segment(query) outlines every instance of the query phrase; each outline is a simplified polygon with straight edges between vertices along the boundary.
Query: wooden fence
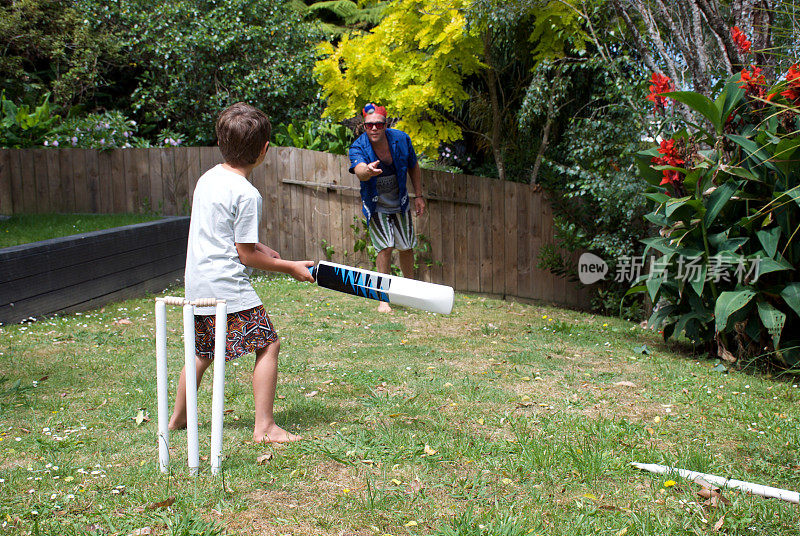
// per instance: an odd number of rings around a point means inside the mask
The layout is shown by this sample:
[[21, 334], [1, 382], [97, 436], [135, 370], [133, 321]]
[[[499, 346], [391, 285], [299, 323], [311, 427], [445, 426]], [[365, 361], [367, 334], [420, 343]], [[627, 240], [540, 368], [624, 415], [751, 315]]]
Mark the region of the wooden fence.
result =
[[[423, 188], [429, 211], [417, 221], [417, 231], [429, 246], [430, 265], [421, 267], [418, 278], [453, 286], [456, 290], [549, 301], [574, 307], [586, 307], [587, 293], [577, 284], [535, 267], [541, 246], [553, 243], [553, 218], [545, 194], [527, 185], [479, 177], [423, 170]], [[130, 149], [110, 151], [71, 149], [0, 150], [0, 214], [58, 212], [108, 213], [153, 210], [169, 215], [188, 214], [194, 186], [201, 173], [222, 160], [217, 147], [203, 148]], [[325, 259], [328, 252], [334, 262], [365, 266], [365, 255], [352, 252], [357, 239], [362, 236], [357, 178], [348, 172], [349, 161], [346, 157], [301, 149], [277, 147], [269, 150], [265, 164], [256, 169], [250, 178], [263, 197], [263, 218], [260, 231], [262, 241], [278, 250], [285, 259]]]

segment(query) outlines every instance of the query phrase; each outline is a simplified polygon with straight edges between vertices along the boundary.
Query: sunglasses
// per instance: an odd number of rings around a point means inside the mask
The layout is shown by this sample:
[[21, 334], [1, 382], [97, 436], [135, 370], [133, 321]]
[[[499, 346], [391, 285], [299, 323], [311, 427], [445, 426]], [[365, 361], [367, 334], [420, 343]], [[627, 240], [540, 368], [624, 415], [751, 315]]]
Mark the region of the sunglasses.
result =
[[364, 124], [366, 129], [370, 130], [374, 129], [375, 130], [381, 130], [385, 128], [386, 124], [386, 122], [365, 122]]

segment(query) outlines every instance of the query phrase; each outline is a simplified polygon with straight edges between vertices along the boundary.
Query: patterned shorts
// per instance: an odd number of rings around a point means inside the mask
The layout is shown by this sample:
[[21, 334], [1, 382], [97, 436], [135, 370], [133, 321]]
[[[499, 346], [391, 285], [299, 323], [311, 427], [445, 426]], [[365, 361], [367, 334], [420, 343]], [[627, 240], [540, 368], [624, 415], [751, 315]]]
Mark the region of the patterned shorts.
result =
[[376, 212], [371, 219], [369, 226], [369, 234], [373, 247], [378, 251], [388, 248], [394, 248], [400, 251], [409, 250], [416, 246], [416, 237], [410, 209], [403, 213], [395, 213], [389, 214]]
[[[263, 306], [260, 305], [251, 309], [227, 314], [226, 362], [248, 353], [259, 351], [278, 339], [277, 335]], [[195, 315], [195, 339], [196, 355], [201, 358], [208, 359], [214, 359], [214, 337], [216, 316], [212, 315]]]

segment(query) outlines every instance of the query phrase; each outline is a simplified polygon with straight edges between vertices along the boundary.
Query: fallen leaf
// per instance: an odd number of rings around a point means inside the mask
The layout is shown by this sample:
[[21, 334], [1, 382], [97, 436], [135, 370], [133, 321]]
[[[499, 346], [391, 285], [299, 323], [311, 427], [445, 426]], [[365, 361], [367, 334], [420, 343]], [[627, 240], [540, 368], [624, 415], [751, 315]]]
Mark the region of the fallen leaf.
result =
[[436, 454], [438, 451], [434, 449], [427, 444], [424, 447], [424, 452], [426, 456], [430, 456]]
[[627, 534], [628, 530], [628, 528], [626, 527], [617, 532], [615, 536], [624, 536]]
[[319, 392], [320, 391], [314, 390], [305, 394], [306, 397], [312, 397], [316, 396]]
[[287, 397], [284, 395], [277, 395], [277, 398], [280, 399], [284, 399]]
[[422, 484], [419, 480], [415, 480], [410, 483], [408, 491], [412, 494], [417, 493], [419, 493], [423, 488]]
[[137, 425], [140, 425], [144, 422], [150, 421], [149, 415], [147, 415], [144, 409], [139, 409], [137, 414], [135, 418], [133, 419], [136, 421]]
[[127, 318], [123, 318], [115, 321], [111, 324], [116, 325], [131, 325], [132, 321]]
[[412, 520], [408, 522], [403, 526], [407, 527], [411, 527], [419, 525], [418, 524], [416, 521]]
[[152, 510], [160, 508], [166, 508], [171, 506], [176, 500], [174, 496], [172, 496], [165, 500], [160, 502], [153, 503], [147, 507], [148, 510]]
[[628, 387], [635, 388], [638, 386], [634, 383], [629, 381], [621, 381], [614, 384], [615, 386]]
[[273, 458], [273, 453], [271, 452], [267, 452], [257, 457], [257, 461], [256, 459], [258, 465], [264, 465]]
[[725, 521], [725, 517], [724, 515], [713, 525], [713, 529], [715, 532], [720, 530]]

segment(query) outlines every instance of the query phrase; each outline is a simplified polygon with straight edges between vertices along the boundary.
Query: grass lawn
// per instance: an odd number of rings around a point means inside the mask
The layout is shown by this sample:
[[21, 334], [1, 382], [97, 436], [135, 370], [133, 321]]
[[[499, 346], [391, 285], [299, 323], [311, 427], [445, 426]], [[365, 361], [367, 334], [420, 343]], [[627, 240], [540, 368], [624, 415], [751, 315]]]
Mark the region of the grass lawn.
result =
[[8, 219], [0, 221], [0, 248], [13, 246], [70, 235], [156, 220], [161, 216], [137, 214], [15, 214]]
[[[268, 447], [252, 444], [252, 355], [228, 366], [223, 477], [212, 477], [206, 460], [198, 477], [191, 477], [185, 465], [185, 432], [173, 433], [171, 475], [160, 474], [157, 460], [153, 299], [131, 300], [91, 312], [0, 328], [0, 532], [7, 534], [74, 535], [187, 534], [348, 535], [668, 535], [673, 534], [800, 535], [800, 509], [795, 505], [725, 489], [722, 501], [706, 504], [699, 485], [674, 476], [654, 475], [629, 467], [632, 461], [659, 463], [800, 491], [800, 393], [795, 380], [714, 371], [714, 363], [670, 350], [652, 333], [630, 323], [539, 305], [524, 305], [458, 293], [453, 315], [441, 316], [399, 308], [391, 315], [377, 315], [375, 303], [282, 278], [259, 278], [256, 285], [282, 338], [277, 421], [308, 439], [292, 445]], [[180, 310], [169, 309], [171, 397], [182, 360]], [[208, 456], [210, 431], [210, 380], [207, 376], [200, 393], [201, 455]]]

